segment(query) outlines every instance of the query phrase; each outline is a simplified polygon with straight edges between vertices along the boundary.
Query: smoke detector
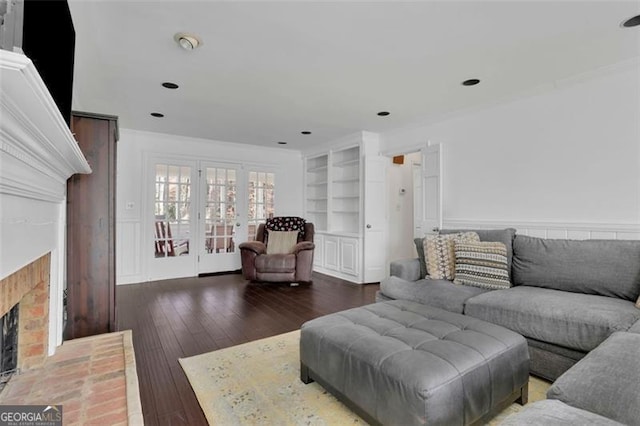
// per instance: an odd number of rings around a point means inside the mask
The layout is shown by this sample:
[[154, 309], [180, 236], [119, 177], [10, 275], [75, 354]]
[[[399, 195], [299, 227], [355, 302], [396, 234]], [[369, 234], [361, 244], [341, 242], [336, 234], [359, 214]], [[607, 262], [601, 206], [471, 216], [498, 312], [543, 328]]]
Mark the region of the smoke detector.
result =
[[185, 33], [178, 33], [174, 35], [174, 39], [178, 44], [182, 48], [186, 50], [193, 50], [199, 47], [203, 42], [196, 36], [191, 34]]

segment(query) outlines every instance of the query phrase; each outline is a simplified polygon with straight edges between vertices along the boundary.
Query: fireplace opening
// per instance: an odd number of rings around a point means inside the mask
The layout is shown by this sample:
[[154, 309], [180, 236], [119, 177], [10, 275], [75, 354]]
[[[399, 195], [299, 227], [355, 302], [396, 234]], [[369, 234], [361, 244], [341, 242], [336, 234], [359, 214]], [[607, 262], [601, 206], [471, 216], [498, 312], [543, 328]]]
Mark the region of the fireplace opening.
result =
[[17, 370], [18, 352], [18, 333], [19, 304], [17, 304], [7, 312], [0, 320], [0, 390], [2, 390], [11, 377]]

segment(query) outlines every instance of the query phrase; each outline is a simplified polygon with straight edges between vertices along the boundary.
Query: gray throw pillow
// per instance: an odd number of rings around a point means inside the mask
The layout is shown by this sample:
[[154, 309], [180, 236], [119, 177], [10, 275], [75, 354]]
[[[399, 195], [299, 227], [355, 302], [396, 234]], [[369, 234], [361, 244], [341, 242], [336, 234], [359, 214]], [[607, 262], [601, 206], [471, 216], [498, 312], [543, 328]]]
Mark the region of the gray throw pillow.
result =
[[415, 238], [414, 241], [416, 248], [420, 265], [420, 277], [421, 279], [425, 278], [427, 274], [426, 259], [425, 260], [424, 243], [423, 245], [424, 238]]

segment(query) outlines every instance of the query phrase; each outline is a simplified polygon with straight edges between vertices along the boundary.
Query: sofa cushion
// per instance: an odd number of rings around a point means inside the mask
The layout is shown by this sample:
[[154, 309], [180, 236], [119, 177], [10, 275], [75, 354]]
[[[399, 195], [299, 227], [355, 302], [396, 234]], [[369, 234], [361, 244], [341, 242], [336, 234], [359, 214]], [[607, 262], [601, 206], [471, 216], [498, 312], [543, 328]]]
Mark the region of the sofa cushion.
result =
[[445, 234], [465, 232], [476, 232], [482, 242], [501, 242], [505, 244], [507, 251], [507, 259], [509, 275], [511, 278], [513, 246], [513, 243], [516, 231], [514, 228], [509, 228], [505, 229], [461, 229], [463, 230], [449, 229], [441, 230], [439, 234]]
[[477, 233], [473, 232], [466, 233], [439, 235], [429, 235], [424, 238], [424, 249], [428, 274], [430, 278], [437, 279], [454, 280], [456, 259], [455, 250], [455, 245], [464, 242], [480, 242], [479, 237]]
[[572, 293], [535, 287], [519, 286], [504, 290], [499, 290], [473, 297], [466, 301], [465, 314], [506, 327], [527, 337], [586, 352], [592, 350], [614, 332], [625, 331], [640, 318], [640, 312], [631, 302], [620, 299], [601, 296]]
[[544, 239], [518, 235], [514, 242], [513, 283], [517, 285], [535, 286], [579, 293], [616, 297], [635, 302], [640, 292], [640, 241], [598, 240], [562, 240]]
[[577, 425], [586, 426], [622, 426], [622, 424], [588, 411], [573, 407], [557, 400], [542, 400], [526, 406], [519, 412], [511, 415], [499, 424], [502, 426], [537, 426], [541, 425], [550, 426], [573, 426]]
[[637, 320], [628, 330], [628, 332], [639, 334], [640, 334], [640, 320]]
[[296, 254], [275, 254], [271, 255], [261, 255], [256, 257], [255, 262], [256, 271], [263, 273], [267, 272], [270, 273], [280, 273], [285, 272], [287, 273], [294, 272], [296, 268]]
[[547, 398], [556, 399], [572, 406], [590, 411], [628, 425], [640, 425], [640, 363], [638, 359], [640, 344], [640, 335], [632, 333], [615, 333], [554, 382], [547, 392]]
[[462, 243], [455, 242], [455, 283], [490, 289], [502, 289], [511, 287], [507, 266], [506, 247], [502, 242], [468, 242]]
[[383, 295], [393, 299], [406, 300], [413, 301], [452, 312], [457, 313], [463, 313], [465, 301], [469, 298], [490, 290], [473, 287], [457, 285], [445, 280], [438, 280], [424, 279], [417, 281], [409, 282], [393, 276], [383, 280], [380, 285], [380, 290]]

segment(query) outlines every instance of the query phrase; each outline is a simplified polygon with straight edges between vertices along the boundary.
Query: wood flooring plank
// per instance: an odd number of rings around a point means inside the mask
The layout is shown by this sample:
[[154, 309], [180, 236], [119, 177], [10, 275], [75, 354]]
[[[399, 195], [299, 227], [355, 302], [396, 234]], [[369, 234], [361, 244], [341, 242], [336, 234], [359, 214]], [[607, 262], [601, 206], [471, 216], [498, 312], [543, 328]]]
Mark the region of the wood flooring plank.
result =
[[331, 313], [374, 302], [378, 285], [354, 285], [332, 277], [314, 273], [314, 284], [301, 284], [296, 287], [275, 283], [249, 283], [238, 274], [159, 281], [117, 287], [118, 328], [132, 330], [145, 425], [206, 425], [206, 421], [185, 374], [178, 362], [178, 358], [207, 352], [299, 329], [305, 321]]

